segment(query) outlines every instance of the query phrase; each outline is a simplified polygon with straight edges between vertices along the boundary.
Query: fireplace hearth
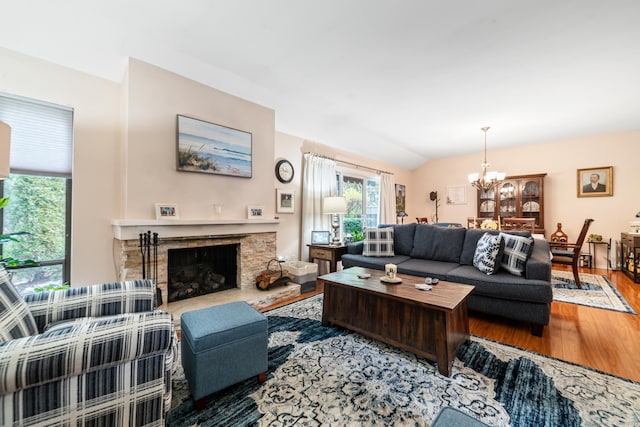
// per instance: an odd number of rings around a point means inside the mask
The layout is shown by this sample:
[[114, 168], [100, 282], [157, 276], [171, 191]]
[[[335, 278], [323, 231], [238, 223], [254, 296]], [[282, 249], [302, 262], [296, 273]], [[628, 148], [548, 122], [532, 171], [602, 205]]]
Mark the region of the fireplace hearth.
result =
[[225, 244], [221, 245], [198, 247], [194, 247], [168, 250], [167, 274], [168, 292], [168, 303], [172, 302], [238, 287], [238, 262], [239, 244]]

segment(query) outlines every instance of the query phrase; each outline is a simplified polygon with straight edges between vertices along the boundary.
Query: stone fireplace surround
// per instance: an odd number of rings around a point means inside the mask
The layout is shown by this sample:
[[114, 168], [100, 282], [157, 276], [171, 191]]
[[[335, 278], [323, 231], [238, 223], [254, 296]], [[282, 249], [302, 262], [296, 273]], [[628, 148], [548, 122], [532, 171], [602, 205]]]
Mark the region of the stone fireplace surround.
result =
[[[268, 261], [276, 257], [276, 234], [279, 220], [113, 220], [112, 224], [114, 231], [114, 253], [119, 280], [130, 280], [142, 278], [142, 258], [139, 246], [139, 237], [142, 232], [158, 233], [158, 285], [163, 295], [163, 305], [160, 307], [173, 313], [175, 322], [179, 325], [179, 317], [183, 312], [242, 299], [257, 308], [262, 308], [271, 304], [300, 295], [300, 285], [292, 283], [265, 291], [257, 290], [255, 283], [255, 277], [266, 268]], [[226, 244], [239, 244], [238, 267], [238, 288], [214, 293], [167, 304], [167, 270], [168, 250], [175, 249], [222, 245]]]

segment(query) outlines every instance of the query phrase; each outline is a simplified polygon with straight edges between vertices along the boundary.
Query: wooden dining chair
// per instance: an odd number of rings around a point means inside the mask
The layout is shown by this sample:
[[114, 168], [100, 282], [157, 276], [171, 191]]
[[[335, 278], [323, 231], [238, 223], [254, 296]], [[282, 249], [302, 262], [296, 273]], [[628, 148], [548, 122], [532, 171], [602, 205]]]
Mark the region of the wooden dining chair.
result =
[[506, 230], [529, 231], [534, 234], [535, 230], [535, 226], [536, 218], [502, 218], [501, 230]]
[[422, 224], [427, 224], [428, 222], [428, 221], [427, 217], [416, 217], [416, 222]]
[[595, 220], [592, 219], [585, 219], [582, 229], [575, 243], [559, 242], [558, 243], [550, 242], [550, 246], [552, 257], [552, 264], [571, 265], [575, 281], [578, 288], [582, 289], [578, 271], [578, 265], [581, 249], [584, 242], [585, 241], [590, 224]]

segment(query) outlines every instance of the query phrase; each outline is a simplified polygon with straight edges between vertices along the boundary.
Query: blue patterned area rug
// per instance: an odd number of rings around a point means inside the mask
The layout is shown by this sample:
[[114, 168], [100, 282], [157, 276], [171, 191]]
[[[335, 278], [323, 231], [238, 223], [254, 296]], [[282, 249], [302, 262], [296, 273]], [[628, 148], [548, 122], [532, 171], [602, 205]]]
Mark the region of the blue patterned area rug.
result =
[[429, 426], [442, 407], [453, 406], [491, 426], [640, 426], [640, 384], [523, 350], [475, 337], [458, 352], [451, 379], [440, 375], [432, 362], [343, 329], [321, 326], [322, 295], [318, 295], [269, 312], [269, 369], [266, 382], [261, 385], [254, 378], [214, 394], [203, 411], [196, 411], [181, 369], [174, 374], [173, 408], [168, 421], [169, 426], [376, 426]]
[[628, 313], [637, 314], [606, 276], [602, 275], [583, 273], [579, 273], [582, 289], [578, 289], [571, 271], [552, 270], [553, 299], [557, 301], [598, 308]]

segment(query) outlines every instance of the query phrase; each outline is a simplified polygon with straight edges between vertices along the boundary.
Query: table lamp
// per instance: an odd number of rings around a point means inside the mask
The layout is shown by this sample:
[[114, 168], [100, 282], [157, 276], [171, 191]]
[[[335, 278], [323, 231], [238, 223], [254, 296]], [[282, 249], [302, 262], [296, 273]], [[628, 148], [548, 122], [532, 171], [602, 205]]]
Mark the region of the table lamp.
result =
[[10, 172], [10, 143], [11, 129], [9, 125], [5, 123], [0, 121], [0, 179], [4, 179], [8, 177]]
[[332, 219], [333, 237], [331, 243], [333, 245], [340, 245], [339, 232], [339, 228], [340, 226], [338, 214], [343, 214], [347, 212], [347, 202], [345, 198], [340, 196], [333, 197], [325, 197], [323, 200], [323, 206], [322, 210], [323, 214], [332, 214]]

